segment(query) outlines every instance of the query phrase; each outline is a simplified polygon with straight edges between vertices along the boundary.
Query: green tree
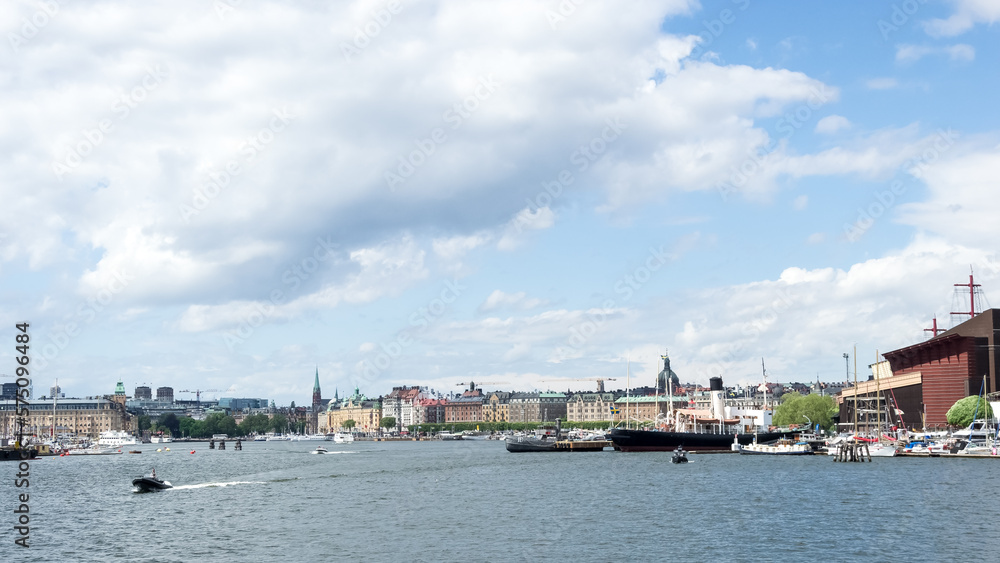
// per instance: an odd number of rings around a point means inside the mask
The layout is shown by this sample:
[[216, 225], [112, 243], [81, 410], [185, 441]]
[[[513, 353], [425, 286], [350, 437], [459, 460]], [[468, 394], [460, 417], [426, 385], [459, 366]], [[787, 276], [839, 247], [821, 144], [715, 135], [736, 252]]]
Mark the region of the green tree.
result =
[[288, 422], [287, 418], [283, 415], [279, 414], [275, 414], [270, 421], [270, 426], [272, 430], [276, 433], [284, 433], [288, 431]]
[[802, 395], [794, 392], [785, 394], [781, 399], [781, 403], [774, 412], [773, 424], [780, 426], [798, 425], [817, 424], [822, 428], [828, 430], [833, 428], [832, 416], [836, 411], [836, 405], [831, 397], [816, 394]]
[[174, 436], [181, 436], [181, 431], [178, 417], [173, 413], [168, 413], [158, 418], [158, 426], [165, 427]]
[[295, 409], [295, 403], [293, 400], [290, 404], [290, 408], [293, 409]]
[[946, 413], [946, 419], [948, 424], [959, 427], [968, 427], [972, 422], [974, 415], [976, 419], [987, 419], [993, 416], [992, 410], [988, 402], [984, 399], [978, 396], [969, 396], [957, 401]]
[[179, 434], [182, 436], [193, 437], [192, 431], [196, 421], [189, 417], [182, 417], [178, 422]]
[[390, 430], [395, 428], [397, 422], [395, 417], [383, 417], [380, 422], [380, 427]]
[[349, 419], [344, 421], [342, 425], [344, 428], [349, 430], [354, 428], [356, 426], [356, 422], [352, 419]]
[[137, 427], [140, 432], [142, 432], [151, 428], [151, 418], [147, 415], [139, 415], [137, 422]]

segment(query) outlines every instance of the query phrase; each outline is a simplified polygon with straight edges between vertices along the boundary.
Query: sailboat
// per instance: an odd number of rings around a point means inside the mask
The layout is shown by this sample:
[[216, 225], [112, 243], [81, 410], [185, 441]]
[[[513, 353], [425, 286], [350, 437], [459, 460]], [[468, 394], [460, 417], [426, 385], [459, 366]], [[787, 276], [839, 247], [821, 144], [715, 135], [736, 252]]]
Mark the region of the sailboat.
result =
[[[876, 429], [877, 441], [869, 444], [868, 450], [871, 457], [892, 457], [896, 456], [898, 452], [898, 448], [896, 444], [884, 439], [881, 420], [882, 404], [882, 396], [880, 386], [880, 375], [878, 372], [878, 354], [876, 351], [876, 360], [874, 377], [876, 384]], [[887, 422], [889, 420], [887, 415]]]

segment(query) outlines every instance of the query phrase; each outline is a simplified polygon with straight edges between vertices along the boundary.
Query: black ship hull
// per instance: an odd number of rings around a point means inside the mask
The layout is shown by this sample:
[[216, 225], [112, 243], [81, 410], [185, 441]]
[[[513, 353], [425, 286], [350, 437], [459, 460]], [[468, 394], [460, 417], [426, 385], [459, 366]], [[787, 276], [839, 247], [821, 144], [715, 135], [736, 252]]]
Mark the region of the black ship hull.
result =
[[[623, 429], [613, 429], [608, 436], [613, 443], [615, 448], [625, 452], [654, 451], [672, 451], [679, 447], [687, 451], [730, 450], [734, 440], [734, 434], [723, 434], [692, 432], [675, 432]], [[792, 435], [787, 432], [767, 432], [756, 434], [757, 440], [761, 442], [766, 442]], [[745, 445], [753, 443], [755, 434], [737, 434], [738, 444]]]
[[548, 452], [555, 451], [555, 440], [542, 440], [534, 438], [522, 438], [513, 440], [509, 439], [505, 440], [505, 445], [508, 452], [518, 453], [537, 452]]
[[0, 448], [0, 461], [14, 461], [36, 459], [38, 453], [36, 448], [32, 447], [18, 449], [11, 447]]

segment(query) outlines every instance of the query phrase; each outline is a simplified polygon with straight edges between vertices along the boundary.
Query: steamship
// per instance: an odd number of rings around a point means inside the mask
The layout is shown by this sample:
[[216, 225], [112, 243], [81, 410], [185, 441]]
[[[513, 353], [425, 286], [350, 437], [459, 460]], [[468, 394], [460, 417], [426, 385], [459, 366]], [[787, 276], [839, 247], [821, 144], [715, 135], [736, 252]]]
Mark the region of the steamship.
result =
[[[711, 404], [709, 409], [677, 409], [670, 412], [669, 421], [652, 430], [646, 430], [615, 428], [608, 435], [615, 448], [624, 452], [651, 451], [672, 451], [679, 447], [689, 451], [730, 450], [734, 442], [744, 446], [753, 443], [755, 438], [760, 442], [767, 442], [794, 435], [789, 431], [766, 431], [772, 411], [766, 409], [739, 409], [725, 405], [722, 377], [712, 377], [710, 381]], [[761, 430], [754, 433], [754, 428]]]

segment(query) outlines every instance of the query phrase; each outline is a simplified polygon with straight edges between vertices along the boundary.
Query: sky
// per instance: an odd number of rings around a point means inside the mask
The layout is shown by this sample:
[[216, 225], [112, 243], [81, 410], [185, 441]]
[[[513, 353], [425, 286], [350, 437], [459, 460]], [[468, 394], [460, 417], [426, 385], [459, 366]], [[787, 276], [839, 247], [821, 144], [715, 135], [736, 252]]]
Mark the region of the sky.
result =
[[1000, 4], [991, 0], [833, 1], [773, 4], [752, 0], [613, 2], [573, 1], [154, 2], [140, 3], [25, 1], [0, 3], [0, 197], [0, 373], [13, 382], [15, 323], [29, 322], [35, 396], [44, 395], [56, 380], [68, 397], [112, 393], [116, 383], [173, 387], [178, 397], [259, 397], [307, 405], [317, 369], [325, 398], [355, 389], [375, 397], [403, 384], [449, 392], [472, 380], [488, 390], [594, 390], [596, 378], [615, 378], [607, 387], [652, 385], [665, 351], [682, 381], [703, 384], [720, 375], [727, 385], [759, 383], [763, 360], [769, 381], [835, 381], [866, 376], [879, 353], [925, 340], [934, 317], [946, 329], [962, 319], [949, 313], [969, 308], [954, 292], [973, 272], [986, 298], [998, 295], [1000, 116], [997, 109]]

